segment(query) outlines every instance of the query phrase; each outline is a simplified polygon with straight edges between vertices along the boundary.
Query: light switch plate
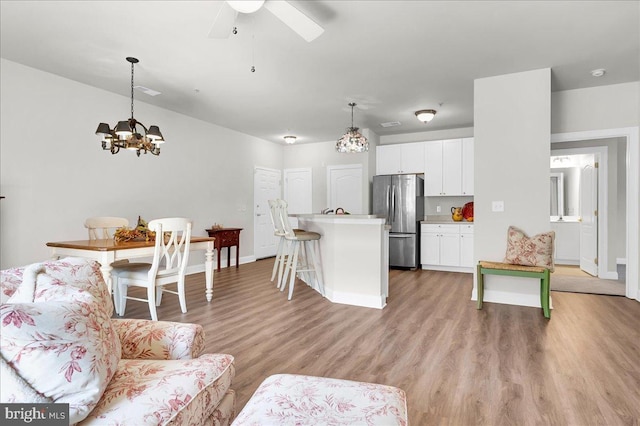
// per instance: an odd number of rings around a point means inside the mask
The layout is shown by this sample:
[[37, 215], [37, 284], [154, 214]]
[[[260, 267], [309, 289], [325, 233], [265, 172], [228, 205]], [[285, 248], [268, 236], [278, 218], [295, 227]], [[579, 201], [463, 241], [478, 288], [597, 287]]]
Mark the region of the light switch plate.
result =
[[504, 210], [504, 201], [493, 201], [492, 204], [492, 211], [495, 212], [503, 212]]

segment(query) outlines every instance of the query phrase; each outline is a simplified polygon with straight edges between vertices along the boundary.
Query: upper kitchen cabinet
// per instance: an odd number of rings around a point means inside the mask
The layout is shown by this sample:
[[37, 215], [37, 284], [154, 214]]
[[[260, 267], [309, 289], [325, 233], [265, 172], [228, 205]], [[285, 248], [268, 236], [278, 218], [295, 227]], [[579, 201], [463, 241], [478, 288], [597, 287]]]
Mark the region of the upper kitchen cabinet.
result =
[[455, 139], [425, 142], [425, 196], [450, 196], [473, 195], [473, 138], [466, 138], [462, 139]]
[[474, 195], [474, 138], [462, 138], [462, 195]]
[[425, 172], [424, 153], [424, 143], [408, 143], [404, 144], [384, 145], [377, 146], [376, 157], [376, 175], [402, 174], [411, 174], [415, 173], [420, 174]]

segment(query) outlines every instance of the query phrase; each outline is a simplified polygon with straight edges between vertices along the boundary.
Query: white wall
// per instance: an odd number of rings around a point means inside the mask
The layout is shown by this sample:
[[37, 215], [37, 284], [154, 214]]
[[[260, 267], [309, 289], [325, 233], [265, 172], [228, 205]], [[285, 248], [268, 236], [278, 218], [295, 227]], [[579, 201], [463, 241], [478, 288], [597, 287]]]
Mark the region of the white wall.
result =
[[581, 131], [631, 127], [638, 126], [640, 120], [639, 101], [640, 93], [640, 82], [627, 83], [564, 91], [552, 93], [552, 118], [551, 127], [552, 133], [563, 133]]
[[[551, 98], [551, 69], [543, 69], [474, 80], [474, 143], [475, 179], [474, 208], [475, 219], [474, 260], [502, 261], [506, 250], [507, 232], [510, 225], [517, 226], [531, 236], [549, 230], [549, 177]], [[516, 279], [508, 277], [488, 276], [485, 280], [485, 301], [532, 306], [540, 306], [539, 291], [539, 281], [528, 279]], [[492, 212], [492, 201], [504, 201], [504, 212]]]
[[455, 138], [473, 137], [474, 133], [474, 127], [463, 127], [465, 128], [460, 128], [430, 131], [426, 130], [422, 132], [407, 133], [394, 135], [383, 135], [379, 136], [380, 144], [392, 144], [399, 143], [418, 142], [434, 140], [457, 139]]
[[365, 130], [361, 132], [369, 139], [374, 138], [374, 144], [370, 144], [370, 152], [360, 153], [338, 153], [335, 148], [338, 134], [335, 141], [307, 144], [292, 144], [284, 147], [283, 162], [283, 168], [302, 168], [307, 167], [312, 169], [313, 196], [312, 203], [312, 211], [319, 214], [322, 209], [330, 207], [334, 209], [338, 206], [327, 206], [327, 166], [350, 164], [361, 164], [363, 171], [363, 213], [370, 212], [370, 186], [371, 176], [366, 176], [370, 171], [371, 160], [375, 171], [375, 139], [376, 135]]
[[148, 125], [158, 124], [167, 140], [159, 157], [148, 154], [138, 158], [130, 151], [114, 155], [102, 150], [95, 130], [99, 122], [115, 123], [130, 116], [130, 99], [1, 59], [0, 195], [7, 197], [1, 201], [0, 240], [0, 267], [5, 268], [42, 260], [50, 256], [45, 242], [88, 238], [83, 225], [86, 216], [124, 216], [134, 224], [139, 214], [146, 220], [168, 216], [185, 216], [194, 219], [194, 235], [203, 235], [214, 222], [244, 228], [241, 237], [241, 256], [253, 255], [253, 167], [259, 165], [282, 170], [282, 146], [149, 105], [135, 99], [135, 118]]

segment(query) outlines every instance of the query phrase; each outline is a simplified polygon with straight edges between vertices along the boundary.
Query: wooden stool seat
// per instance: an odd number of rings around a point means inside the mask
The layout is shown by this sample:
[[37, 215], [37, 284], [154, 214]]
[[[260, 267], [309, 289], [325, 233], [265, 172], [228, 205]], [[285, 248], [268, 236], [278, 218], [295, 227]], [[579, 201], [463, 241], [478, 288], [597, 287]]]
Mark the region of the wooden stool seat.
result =
[[498, 262], [480, 261], [479, 263], [483, 268], [498, 269], [517, 271], [530, 272], [543, 273], [546, 269], [546, 268], [535, 266], [516, 265]]
[[479, 261], [477, 268], [477, 309], [482, 309], [483, 304], [484, 282], [484, 275], [498, 275], [522, 277], [535, 278], [540, 279], [540, 283], [541, 287], [540, 292], [542, 310], [545, 317], [550, 319], [550, 306], [549, 302], [550, 282], [550, 270], [543, 267], [519, 265], [497, 262], [483, 261]]

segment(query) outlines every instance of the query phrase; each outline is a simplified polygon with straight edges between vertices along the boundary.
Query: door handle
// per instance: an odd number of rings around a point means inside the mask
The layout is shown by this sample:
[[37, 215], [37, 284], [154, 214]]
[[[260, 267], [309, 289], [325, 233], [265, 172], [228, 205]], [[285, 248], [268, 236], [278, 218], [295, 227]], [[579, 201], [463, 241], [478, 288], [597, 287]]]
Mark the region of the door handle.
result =
[[410, 234], [389, 234], [389, 237], [392, 238], [411, 238], [414, 236]]

